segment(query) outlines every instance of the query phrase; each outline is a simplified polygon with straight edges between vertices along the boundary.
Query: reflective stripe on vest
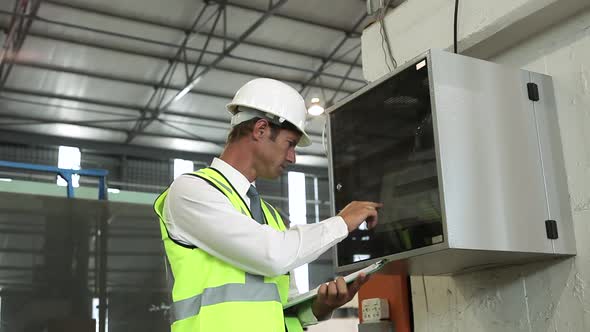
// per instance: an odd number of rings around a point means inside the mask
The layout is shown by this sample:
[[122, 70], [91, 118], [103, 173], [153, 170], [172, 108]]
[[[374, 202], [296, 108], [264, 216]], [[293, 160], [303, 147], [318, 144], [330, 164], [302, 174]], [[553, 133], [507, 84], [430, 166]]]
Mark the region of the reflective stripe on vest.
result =
[[248, 302], [281, 301], [276, 284], [270, 283], [265, 283], [263, 277], [246, 273], [246, 282], [243, 284], [226, 284], [221, 286], [205, 289], [203, 293], [190, 298], [179, 301], [173, 303], [170, 309], [172, 314], [171, 323], [199, 314], [200, 310], [202, 306], [212, 305], [224, 302], [232, 302], [243, 301]]
[[[230, 329], [236, 328], [242, 331], [259, 331], [254, 326], [263, 326], [262, 330], [282, 331], [286, 323], [289, 332], [303, 331], [297, 318], [283, 318], [282, 305], [286, 302], [289, 290], [289, 276], [263, 277], [246, 273], [214, 257], [199, 249], [178, 242], [168, 236], [163, 210], [168, 189], [156, 200], [154, 207], [160, 219], [162, 238], [166, 252], [168, 279], [173, 286], [172, 291], [173, 302], [170, 309], [172, 332], [217, 331], [223, 327], [212, 327], [213, 323], [231, 325], [231, 318], [237, 316], [242, 317]], [[210, 167], [191, 174], [202, 178], [226, 196], [237, 211], [251, 217], [249, 209], [241, 197], [222, 174]], [[263, 200], [261, 206], [268, 225], [283, 232], [286, 228], [280, 216], [272, 206]], [[239, 308], [240, 314], [235, 314], [235, 308]], [[208, 271], [207, 274], [199, 274], [199, 271]], [[224, 315], [228, 318], [219, 321]], [[236, 304], [228, 307], [231, 302]], [[174, 279], [174, 272], [178, 275]], [[231, 308], [231, 312], [224, 313]]]

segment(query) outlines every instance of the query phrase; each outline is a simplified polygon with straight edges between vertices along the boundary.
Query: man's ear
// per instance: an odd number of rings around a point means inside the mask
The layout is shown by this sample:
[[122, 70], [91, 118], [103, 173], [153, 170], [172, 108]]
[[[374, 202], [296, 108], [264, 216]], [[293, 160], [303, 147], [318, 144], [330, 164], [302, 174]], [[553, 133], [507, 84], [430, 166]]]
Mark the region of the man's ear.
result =
[[255, 141], [262, 139], [263, 138], [266, 131], [269, 127], [270, 125], [267, 119], [259, 119], [255, 124], [253, 129], [252, 136]]

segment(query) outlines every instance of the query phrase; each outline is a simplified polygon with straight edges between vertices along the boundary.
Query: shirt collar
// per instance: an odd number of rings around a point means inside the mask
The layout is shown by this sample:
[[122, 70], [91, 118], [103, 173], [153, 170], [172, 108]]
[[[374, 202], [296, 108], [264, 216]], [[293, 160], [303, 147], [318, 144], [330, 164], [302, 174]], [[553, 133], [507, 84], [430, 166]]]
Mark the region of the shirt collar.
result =
[[250, 183], [246, 177], [232, 166], [222, 160], [218, 158], [214, 158], [211, 164], [211, 167], [214, 168], [223, 174], [227, 179], [234, 187], [240, 196], [244, 198], [251, 185], [255, 185], [255, 183]]

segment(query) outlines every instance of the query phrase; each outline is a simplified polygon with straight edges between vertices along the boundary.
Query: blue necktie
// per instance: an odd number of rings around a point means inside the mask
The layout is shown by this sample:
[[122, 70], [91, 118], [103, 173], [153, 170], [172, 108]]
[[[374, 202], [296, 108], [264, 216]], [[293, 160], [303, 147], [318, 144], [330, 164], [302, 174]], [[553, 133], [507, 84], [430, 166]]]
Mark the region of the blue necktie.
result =
[[250, 208], [252, 215], [253, 219], [254, 219], [260, 224], [265, 224], [265, 223], [261, 207], [261, 203], [260, 199], [259, 194], [256, 189], [253, 185], [251, 185], [247, 193], [247, 195], [250, 199]]

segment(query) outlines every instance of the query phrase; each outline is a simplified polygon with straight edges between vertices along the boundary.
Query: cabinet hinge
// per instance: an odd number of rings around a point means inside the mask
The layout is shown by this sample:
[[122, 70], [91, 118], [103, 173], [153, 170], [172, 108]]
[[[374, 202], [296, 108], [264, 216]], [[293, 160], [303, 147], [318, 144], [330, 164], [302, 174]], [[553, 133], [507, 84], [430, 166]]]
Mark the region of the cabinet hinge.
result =
[[555, 220], [546, 220], [545, 222], [547, 237], [549, 239], [557, 239], [558, 237], [558, 231], [557, 224]]
[[539, 93], [537, 84], [530, 82], [532, 83], [527, 83], [527, 87], [528, 95], [529, 99], [533, 101], [539, 101]]

